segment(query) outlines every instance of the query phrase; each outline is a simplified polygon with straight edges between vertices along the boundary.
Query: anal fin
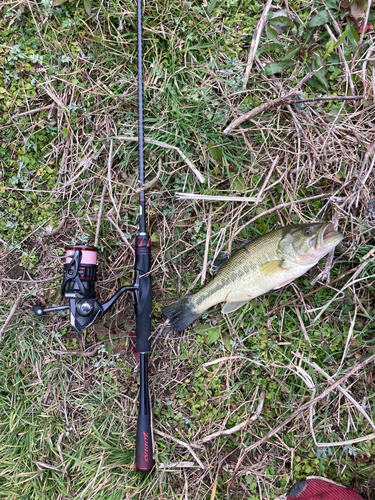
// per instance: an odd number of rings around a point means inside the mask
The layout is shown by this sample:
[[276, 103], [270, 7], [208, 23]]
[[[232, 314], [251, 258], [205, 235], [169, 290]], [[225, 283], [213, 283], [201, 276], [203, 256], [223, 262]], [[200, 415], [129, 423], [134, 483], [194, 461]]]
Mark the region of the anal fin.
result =
[[244, 301], [232, 302], [226, 302], [223, 307], [222, 309], [222, 313], [225, 314], [227, 314], [236, 310], [244, 305], [249, 302], [250, 298], [248, 298], [248, 299]]

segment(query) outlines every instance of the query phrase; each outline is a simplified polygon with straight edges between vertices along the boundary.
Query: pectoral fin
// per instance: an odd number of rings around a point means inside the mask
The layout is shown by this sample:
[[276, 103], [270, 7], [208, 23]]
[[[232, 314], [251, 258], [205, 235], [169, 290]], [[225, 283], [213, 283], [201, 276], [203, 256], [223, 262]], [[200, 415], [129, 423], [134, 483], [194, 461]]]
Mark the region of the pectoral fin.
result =
[[222, 311], [223, 314], [227, 314], [236, 310], [246, 304], [251, 299], [248, 299], [244, 301], [234, 302], [226, 302], [223, 307], [222, 310]]
[[274, 286], [274, 290], [276, 290], [284, 286], [285, 286], [290, 283], [295, 279], [293, 278], [291, 279], [286, 281], [275, 287]]
[[274, 260], [276, 261], [271, 261], [267, 262], [261, 266], [260, 271], [265, 275], [273, 275], [278, 273], [284, 271], [284, 269], [281, 264], [281, 260]]

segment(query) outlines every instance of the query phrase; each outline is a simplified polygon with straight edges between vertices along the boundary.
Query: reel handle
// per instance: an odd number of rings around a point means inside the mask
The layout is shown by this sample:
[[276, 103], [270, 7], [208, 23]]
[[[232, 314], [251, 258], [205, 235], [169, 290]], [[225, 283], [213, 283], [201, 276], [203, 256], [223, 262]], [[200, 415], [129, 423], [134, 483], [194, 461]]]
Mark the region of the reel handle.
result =
[[69, 309], [69, 306], [62, 306], [51, 308], [43, 308], [42, 306], [38, 305], [34, 305], [33, 304], [32, 309], [35, 315], [39, 316], [43, 316], [46, 313]]

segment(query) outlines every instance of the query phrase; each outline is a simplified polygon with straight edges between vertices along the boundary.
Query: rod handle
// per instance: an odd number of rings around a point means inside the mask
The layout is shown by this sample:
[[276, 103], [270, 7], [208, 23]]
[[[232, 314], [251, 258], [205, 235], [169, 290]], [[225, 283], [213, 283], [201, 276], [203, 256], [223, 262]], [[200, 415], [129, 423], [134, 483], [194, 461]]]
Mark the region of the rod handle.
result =
[[153, 456], [153, 440], [152, 436], [151, 415], [149, 414], [140, 414], [138, 417], [138, 421], [136, 439], [136, 453], [135, 462], [136, 468], [140, 471], [147, 472], [153, 469], [155, 462]]
[[138, 275], [138, 289], [136, 292], [137, 301], [135, 306], [136, 318], [136, 350], [139, 352], [149, 352], [151, 348], [151, 342], [149, 338], [151, 334], [151, 321], [152, 299], [152, 295], [151, 278], [149, 273], [151, 264], [151, 254], [150, 237], [145, 234], [137, 235], [135, 251], [135, 269]]

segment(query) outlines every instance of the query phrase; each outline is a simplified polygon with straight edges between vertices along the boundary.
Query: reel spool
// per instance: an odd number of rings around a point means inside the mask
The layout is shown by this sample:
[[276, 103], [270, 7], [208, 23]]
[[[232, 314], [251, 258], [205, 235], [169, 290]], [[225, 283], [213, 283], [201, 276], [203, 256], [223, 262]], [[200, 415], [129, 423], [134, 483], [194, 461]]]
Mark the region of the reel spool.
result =
[[44, 308], [38, 304], [32, 307], [34, 313], [38, 316], [42, 316], [46, 313], [69, 309], [71, 326], [78, 332], [82, 331], [98, 321], [125, 291], [132, 291], [136, 293], [139, 288], [138, 279], [137, 275], [134, 285], [120, 288], [108, 301], [102, 304], [96, 299], [95, 283], [97, 280], [97, 258], [98, 248], [81, 244], [66, 247], [65, 263], [63, 270], [63, 281], [61, 287], [61, 297], [69, 300], [69, 305], [50, 308]]

